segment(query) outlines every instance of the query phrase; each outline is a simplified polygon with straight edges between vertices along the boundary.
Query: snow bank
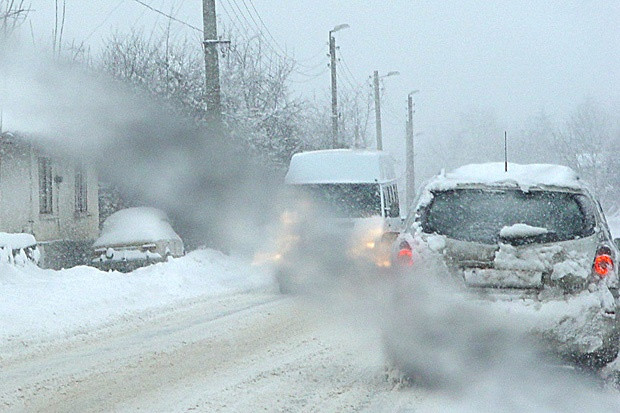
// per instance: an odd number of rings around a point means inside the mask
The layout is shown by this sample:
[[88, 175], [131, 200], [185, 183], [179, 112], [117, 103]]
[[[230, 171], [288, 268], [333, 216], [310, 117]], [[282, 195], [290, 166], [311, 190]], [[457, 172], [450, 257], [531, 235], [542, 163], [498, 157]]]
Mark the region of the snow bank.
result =
[[212, 296], [244, 291], [270, 286], [273, 282], [271, 276], [242, 261], [212, 250], [198, 250], [181, 258], [139, 269], [131, 273], [103, 272], [91, 267], [78, 267], [60, 271], [44, 270], [32, 265], [20, 267], [0, 263], [0, 360], [3, 353], [16, 346], [67, 337], [86, 332], [129, 316], [161, 308], [174, 308], [175, 303], [203, 296]]
[[144, 207], [139, 207], [135, 208], [130, 208], [119, 211], [107, 218], [102, 227], [101, 235], [94, 244], [94, 248], [105, 246], [112, 246], [143, 243], [165, 240], [181, 240], [169, 224], [166, 214], [162, 211], [154, 208]]

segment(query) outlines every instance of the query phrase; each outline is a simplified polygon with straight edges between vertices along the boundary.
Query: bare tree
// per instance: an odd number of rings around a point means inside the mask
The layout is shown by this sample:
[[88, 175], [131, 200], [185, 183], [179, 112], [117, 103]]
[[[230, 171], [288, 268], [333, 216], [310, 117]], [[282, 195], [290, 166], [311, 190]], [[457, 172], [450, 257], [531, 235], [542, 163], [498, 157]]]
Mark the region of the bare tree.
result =
[[0, 29], [5, 39], [12, 34], [25, 20], [30, 10], [29, 5], [25, 5], [25, 0], [0, 0]]
[[618, 183], [617, 172], [620, 165], [619, 134], [613, 130], [613, 123], [610, 116], [601, 105], [591, 101], [587, 101], [579, 105], [576, 109], [568, 118], [562, 127], [558, 129], [554, 135], [555, 148], [566, 164], [574, 168], [583, 178], [587, 180], [605, 203], [610, 203], [617, 194]]
[[[232, 40], [230, 47], [222, 50], [223, 56], [220, 62], [221, 74], [223, 113], [224, 120], [229, 127], [231, 138], [278, 168], [286, 166], [293, 153], [313, 146], [305, 140], [310, 134], [307, 127], [311, 106], [306, 102], [293, 96], [287, 85], [287, 80], [294, 67], [294, 62], [269, 53], [259, 37], [242, 41], [231, 32], [226, 36]], [[168, 38], [149, 40], [138, 31], [126, 36], [116, 35], [109, 40], [101, 59], [101, 67], [117, 78], [130, 83], [143, 93], [148, 93], [168, 103], [172, 110], [180, 111], [199, 122], [207, 121], [204, 97], [204, 67], [201, 47], [192, 41], [170, 42]]]
[[340, 94], [340, 120], [342, 124], [343, 146], [359, 148], [366, 148], [370, 145], [368, 130], [369, 122], [374, 105], [374, 100], [370, 86], [366, 88], [362, 85], [357, 88]]

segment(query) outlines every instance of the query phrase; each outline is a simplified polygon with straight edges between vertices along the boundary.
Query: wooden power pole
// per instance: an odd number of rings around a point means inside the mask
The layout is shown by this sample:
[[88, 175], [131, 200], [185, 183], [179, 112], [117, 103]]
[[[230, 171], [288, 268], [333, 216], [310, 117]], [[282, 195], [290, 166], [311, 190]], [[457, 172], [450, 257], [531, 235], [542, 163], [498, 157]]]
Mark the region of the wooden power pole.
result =
[[219, 71], [218, 45], [223, 41], [218, 40], [217, 33], [217, 24], [216, 17], [215, 0], [203, 0], [204, 50], [206, 84], [205, 95], [207, 107], [207, 115], [210, 120], [217, 122], [221, 121], [221, 97]]
[[337, 60], [336, 55], [336, 48], [335, 39], [333, 35], [333, 31], [329, 31], [329, 50], [330, 58], [331, 80], [331, 87], [332, 99], [331, 103], [332, 111], [332, 147], [337, 149], [339, 142], [338, 106], [337, 97], [337, 79], [336, 64]]
[[415, 191], [414, 156], [414, 144], [413, 121], [413, 99], [412, 94], [408, 94], [408, 113], [406, 133], [406, 193], [407, 211], [410, 208], [414, 201]]
[[375, 111], [376, 140], [376, 150], [383, 150], [382, 139], [381, 111], [380, 104], [380, 80], [378, 71], [374, 71], [373, 76], [374, 89]]

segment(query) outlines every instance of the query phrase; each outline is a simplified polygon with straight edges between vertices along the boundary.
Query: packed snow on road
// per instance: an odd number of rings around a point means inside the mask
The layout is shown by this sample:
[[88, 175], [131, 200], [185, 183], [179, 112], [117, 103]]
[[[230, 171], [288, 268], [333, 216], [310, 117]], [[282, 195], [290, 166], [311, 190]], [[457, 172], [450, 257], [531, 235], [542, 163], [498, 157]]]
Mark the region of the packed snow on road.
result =
[[[197, 250], [186, 256], [124, 274], [81, 267], [60, 271], [42, 270], [29, 263], [22, 265], [0, 264], [3, 296], [0, 315], [3, 322], [0, 345], [0, 408], [9, 411], [355, 411], [385, 412], [406, 411], [523, 411], [500, 397], [501, 393], [534, 411], [549, 411], [559, 394], [571, 389], [562, 404], [569, 413], [590, 406], [601, 412], [616, 412], [618, 394], [574, 373], [572, 366], [533, 367], [530, 351], [516, 347], [521, 327], [473, 309], [456, 295], [447, 298], [447, 291], [423, 283], [407, 290], [410, 299], [400, 310], [391, 305], [393, 290], [388, 280], [378, 280], [375, 274], [359, 275], [352, 285], [347, 279], [329, 291], [313, 291], [308, 296], [286, 296], [279, 294], [269, 269], [211, 250]], [[394, 334], [401, 346], [404, 339], [408, 353], [432, 362], [420, 369], [420, 377], [405, 380], [391, 365], [384, 352], [385, 334]], [[533, 396], [540, 379], [559, 381]], [[471, 353], [480, 339], [491, 353]], [[512, 377], [532, 385], [508, 384]], [[504, 383], [510, 391], [494, 387], [494, 383]]]

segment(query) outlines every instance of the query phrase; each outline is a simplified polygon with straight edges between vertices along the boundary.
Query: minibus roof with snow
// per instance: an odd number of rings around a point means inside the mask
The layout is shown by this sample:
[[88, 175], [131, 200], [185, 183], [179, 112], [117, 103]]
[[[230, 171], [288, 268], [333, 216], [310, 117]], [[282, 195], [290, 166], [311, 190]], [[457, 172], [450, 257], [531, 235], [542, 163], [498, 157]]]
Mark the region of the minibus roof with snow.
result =
[[394, 169], [394, 159], [388, 154], [381, 151], [350, 149], [333, 149], [298, 153], [293, 156], [285, 180], [286, 184], [296, 187], [305, 194], [327, 206], [336, 217], [357, 219], [370, 217], [399, 218], [400, 214], [398, 198], [397, 179]]
[[332, 149], [298, 153], [293, 156], [285, 180], [286, 184], [316, 184], [339, 183], [386, 183], [396, 180], [393, 157], [382, 151], [346, 149]]

